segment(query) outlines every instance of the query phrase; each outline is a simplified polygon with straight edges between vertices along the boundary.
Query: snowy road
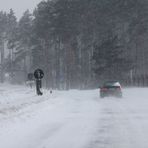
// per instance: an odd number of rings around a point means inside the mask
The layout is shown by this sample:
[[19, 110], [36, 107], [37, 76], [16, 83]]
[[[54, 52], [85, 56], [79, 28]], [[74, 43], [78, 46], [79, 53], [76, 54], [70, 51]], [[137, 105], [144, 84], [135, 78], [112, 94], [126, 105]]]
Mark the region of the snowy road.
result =
[[148, 133], [148, 88], [136, 88], [124, 89], [124, 99], [111, 98], [100, 99], [98, 90], [80, 91], [73, 90], [71, 91], [55, 91], [52, 95], [48, 91], [44, 91], [44, 96], [36, 96], [33, 90], [24, 87], [0, 86], [0, 148], [148, 148], [148, 139], [147, 141]]

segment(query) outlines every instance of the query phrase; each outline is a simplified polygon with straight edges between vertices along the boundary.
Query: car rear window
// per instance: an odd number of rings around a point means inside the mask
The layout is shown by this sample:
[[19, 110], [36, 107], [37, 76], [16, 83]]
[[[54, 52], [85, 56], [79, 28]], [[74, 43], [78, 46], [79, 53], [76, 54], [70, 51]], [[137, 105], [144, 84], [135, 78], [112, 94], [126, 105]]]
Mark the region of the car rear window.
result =
[[109, 88], [116, 88], [120, 86], [120, 83], [118, 82], [113, 82], [115, 83], [108, 82], [110, 83], [106, 83], [105, 82], [104, 87]]

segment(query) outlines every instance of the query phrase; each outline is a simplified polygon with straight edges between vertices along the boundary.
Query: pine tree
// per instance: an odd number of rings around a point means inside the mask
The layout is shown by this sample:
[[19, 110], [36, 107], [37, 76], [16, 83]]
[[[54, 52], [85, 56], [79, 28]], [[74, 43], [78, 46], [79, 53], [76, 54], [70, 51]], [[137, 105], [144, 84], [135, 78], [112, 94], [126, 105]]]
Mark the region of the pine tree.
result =
[[0, 48], [1, 56], [0, 60], [1, 58], [0, 65], [0, 80], [2, 84], [4, 81], [5, 66], [5, 60], [4, 62], [5, 58], [4, 60], [5, 53], [4, 50], [4, 46], [6, 38], [6, 33], [7, 25], [6, 27], [7, 21], [7, 17], [6, 13], [1, 11], [0, 14]]
[[10, 11], [7, 15], [7, 26], [6, 24], [7, 28], [7, 47], [9, 50], [9, 55], [7, 59], [6, 66], [5, 64], [6, 70], [9, 73], [11, 77], [11, 82], [13, 81], [15, 69], [16, 69], [16, 65], [14, 63], [14, 51], [18, 44], [17, 35], [18, 32], [17, 29], [18, 26], [16, 17], [14, 12], [11, 8]]
[[15, 60], [16, 62], [20, 61], [22, 62], [22, 66], [21, 66], [24, 72], [24, 77], [26, 77], [28, 71], [29, 72], [31, 70], [32, 58], [32, 48], [31, 50], [32, 46], [31, 42], [32, 34], [32, 27], [33, 23], [32, 18], [32, 14], [30, 14], [29, 10], [26, 10], [21, 18], [18, 23], [18, 38], [19, 44], [17, 49], [16, 50], [16, 56]]
[[125, 57], [123, 53], [123, 49], [121, 45], [120, 45], [117, 37], [109, 37], [107, 40], [103, 41], [101, 45], [96, 45], [95, 48], [93, 57], [94, 63], [94, 69], [97, 78], [103, 81], [106, 80], [121, 80], [121, 82], [125, 78], [127, 73], [129, 72], [132, 67], [132, 64], [130, 60]]

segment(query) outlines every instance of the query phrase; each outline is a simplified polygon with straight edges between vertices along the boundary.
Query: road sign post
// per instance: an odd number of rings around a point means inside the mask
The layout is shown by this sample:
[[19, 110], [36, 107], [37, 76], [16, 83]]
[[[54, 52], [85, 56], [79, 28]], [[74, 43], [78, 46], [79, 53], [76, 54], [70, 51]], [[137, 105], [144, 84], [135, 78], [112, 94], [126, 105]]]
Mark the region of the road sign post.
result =
[[40, 69], [36, 69], [34, 72], [34, 76], [36, 80], [36, 91], [37, 95], [43, 95], [43, 94], [40, 89], [41, 89], [42, 85], [42, 81], [41, 80], [44, 76], [44, 72]]

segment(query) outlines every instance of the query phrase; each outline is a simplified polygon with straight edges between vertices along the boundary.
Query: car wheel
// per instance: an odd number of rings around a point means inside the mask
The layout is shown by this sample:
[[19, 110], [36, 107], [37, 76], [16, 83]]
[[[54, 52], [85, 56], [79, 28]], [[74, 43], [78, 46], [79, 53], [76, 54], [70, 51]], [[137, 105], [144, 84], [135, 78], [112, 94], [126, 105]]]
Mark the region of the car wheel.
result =
[[104, 98], [104, 95], [102, 94], [100, 94], [100, 98]]
[[122, 98], [122, 94], [123, 93], [117, 95], [118, 98]]

